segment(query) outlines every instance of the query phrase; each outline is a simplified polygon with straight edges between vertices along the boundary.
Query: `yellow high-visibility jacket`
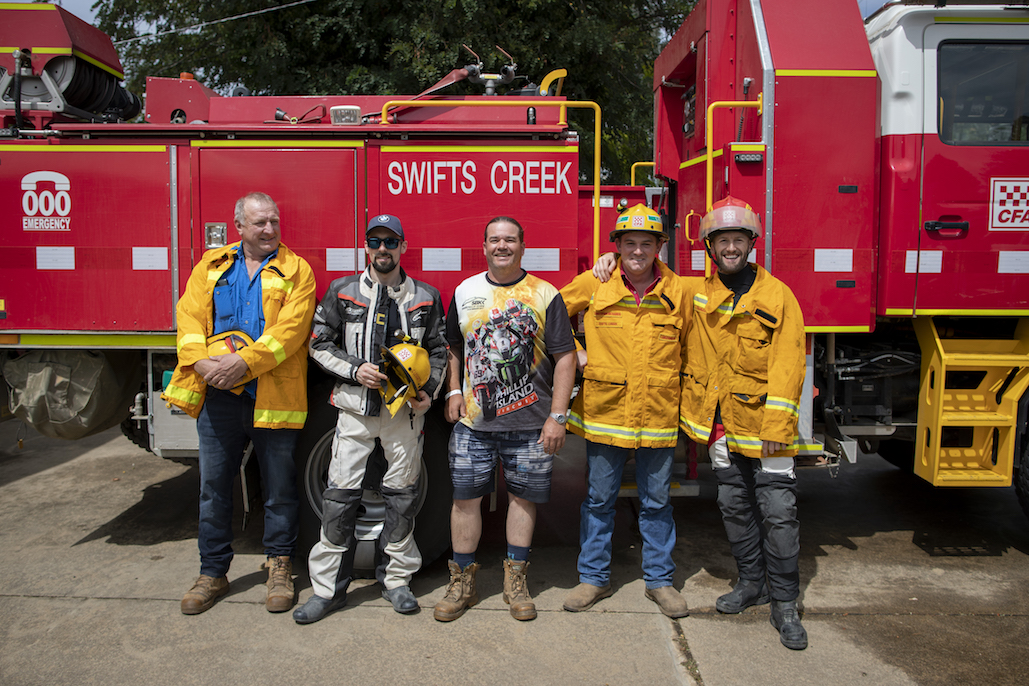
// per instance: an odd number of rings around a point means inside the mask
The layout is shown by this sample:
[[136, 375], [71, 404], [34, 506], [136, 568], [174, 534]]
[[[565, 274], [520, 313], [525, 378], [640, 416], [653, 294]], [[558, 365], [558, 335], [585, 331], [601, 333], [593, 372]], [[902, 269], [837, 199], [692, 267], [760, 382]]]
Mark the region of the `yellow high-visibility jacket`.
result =
[[[276, 254], [261, 271], [262, 301], [265, 329], [254, 344], [239, 351], [257, 382], [254, 416], [254, 427], [302, 429], [307, 417], [307, 395], [306, 391], [308, 344], [316, 301], [316, 284], [313, 272], [308, 263], [281, 243]], [[183, 295], [177, 305], [177, 342], [178, 364], [162, 398], [196, 418], [203, 405], [207, 385], [201, 376], [192, 369], [195, 362], [208, 357], [207, 338], [214, 332], [213, 294], [215, 285], [237, 258], [237, 243], [207, 251], [193, 270]]]
[[573, 402], [568, 423], [571, 431], [593, 442], [627, 448], [646, 447], [675, 447], [678, 435], [679, 381], [683, 352], [692, 312], [692, 296], [701, 279], [683, 279], [657, 260], [661, 280], [637, 305], [633, 295], [623, 282], [620, 261], [609, 282], [602, 283], [590, 272], [582, 273], [560, 291], [570, 316], [584, 311], [585, 342], [588, 359], [581, 391]]
[[786, 285], [758, 265], [750, 265], [757, 273], [750, 290], [733, 307], [733, 294], [714, 273], [704, 280], [703, 289], [694, 296], [694, 318], [687, 345], [686, 363], [683, 371], [680, 425], [697, 442], [708, 443], [719, 406], [729, 449], [749, 457], [762, 458], [762, 441], [785, 443], [788, 448], [775, 454], [780, 457], [797, 455], [797, 425], [799, 417], [799, 403], [805, 372], [805, 336], [802, 312], [794, 295]]

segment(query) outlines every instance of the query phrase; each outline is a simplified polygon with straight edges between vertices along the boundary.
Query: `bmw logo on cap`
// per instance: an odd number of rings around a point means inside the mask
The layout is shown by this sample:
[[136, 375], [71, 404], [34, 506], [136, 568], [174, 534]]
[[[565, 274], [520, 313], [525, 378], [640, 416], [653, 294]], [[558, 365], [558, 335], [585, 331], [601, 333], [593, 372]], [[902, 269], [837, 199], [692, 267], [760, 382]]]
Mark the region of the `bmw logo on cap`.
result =
[[406, 238], [400, 221], [397, 217], [387, 214], [382, 214], [377, 216], [369, 222], [366, 232], [366, 235], [371, 232], [374, 228], [380, 227], [387, 228], [402, 239]]

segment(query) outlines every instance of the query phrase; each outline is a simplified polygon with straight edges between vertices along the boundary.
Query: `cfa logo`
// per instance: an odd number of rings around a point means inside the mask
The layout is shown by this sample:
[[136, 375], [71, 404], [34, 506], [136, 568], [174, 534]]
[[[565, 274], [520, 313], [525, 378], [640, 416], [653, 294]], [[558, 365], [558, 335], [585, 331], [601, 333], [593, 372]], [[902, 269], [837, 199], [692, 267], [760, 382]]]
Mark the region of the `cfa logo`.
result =
[[1009, 177], [1005, 178], [991, 178], [990, 217], [990, 223], [989, 230], [994, 231], [1029, 231], [1029, 177]]
[[23, 219], [23, 231], [70, 231], [70, 219], [68, 215], [71, 210], [70, 181], [65, 175], [52, 171], [36, 171], [25, 175], [21, 180]]

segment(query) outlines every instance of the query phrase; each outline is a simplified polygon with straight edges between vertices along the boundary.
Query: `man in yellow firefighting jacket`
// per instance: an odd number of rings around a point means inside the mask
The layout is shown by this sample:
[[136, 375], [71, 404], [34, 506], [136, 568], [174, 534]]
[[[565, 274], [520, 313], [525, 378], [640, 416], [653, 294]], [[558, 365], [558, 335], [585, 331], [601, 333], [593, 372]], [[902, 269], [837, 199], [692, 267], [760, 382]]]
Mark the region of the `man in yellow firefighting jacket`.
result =
[[796, 601], [799, 594], [799, 542], [794, 465], [799, 403], [805, 371], [805, 337], [802, 313], [791, 289], [759, 266], [748, 263], [748, 257], [762, 231], [757, 215], [742, 201], [729, 197], [717, 203], [701, 222], [700, 236], [717, 268], [694, 297], [694, 318], [688, 341], [682, 384], [681, 427], [691, 438], [708, 445], [713, 470], [718, 482], [718, 502], [740, 579], [731, 592], [717, 599], [715, 608], [724, 613], [738, 613], [751, 606], [771, 602], [771, 623], [779, 630], [781, 643], [794, 650], [807, 648], [807, 635], [801, 623]]
[[581, 507], [579, 570], [580, 584], [564, 599], [564, 610], [580, 612], [612, 594], [610, 571], [615, 508], [624, 466], [634, 449], [640, 503], [639, 528], [643, 540], [642, 561], [647, 597], [657, 603], [664, 614], [674, 618], [688, 615], [687, 602], [672, 585], [675, 566], [671, 555], [676, 541], [670, 494], [673, 458], [678, 436], [678, 411], [682, 355], [691, 318], [693, 288], [656, 258], [666, 236], [659, 215], [641, 203], [621, 214], [611, 235], [620, 255], [613, 277], [602, 283], [593, 273], [583, 273], [560, 291], [570, 316], [584, 311], [587, 364], [583, 367], [583, 390], [575, 399], [568, 422], [571, 431], [587, 439], [587, 496]]
[[235, 224], [241, 239], [238, 243], [207, 251], [193, 271], [177, 307], [178, 337], [178, 365], [162, 397], [197, 419], [200, 471], [200, 508], [198, 543], [201, 559], [200, 577], [182, 599], [181, 610], [185, 615], [203, 613], [230, 589], [226, 575], [232, 558], [232, 488], [248, 441], [253, 443], [264, 487], [264, 542], [269, 575], [266, 608], [271, 612], [287, 612], [296, 601], [291, 570], [297, 535], [299, 502], [293, 454], [297, 437], [306, 420], [307, 345], [315, 306], [315, 278], [309, 264], [280, 242], [279, 212], [274, 199], [263, 193], [250, 193], [235, 203]]

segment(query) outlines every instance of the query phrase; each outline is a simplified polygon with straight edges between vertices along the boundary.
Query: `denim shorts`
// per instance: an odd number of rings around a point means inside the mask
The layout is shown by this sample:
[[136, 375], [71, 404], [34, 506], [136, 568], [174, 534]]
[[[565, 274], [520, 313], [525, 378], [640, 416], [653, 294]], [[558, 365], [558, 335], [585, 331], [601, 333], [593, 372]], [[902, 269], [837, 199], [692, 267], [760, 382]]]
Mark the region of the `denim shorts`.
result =
[[449, 462], [455, 499], [462, 500], [479, 498], [494, 491], [492, 476], [499, 456], [508, 493], [533, 503], [545, 503], [549, 501], [553, 463], [553, 455], [546, 454], [542, 443], [538, 443], [540, 430], [527, 431], [493, 432], [474, 431], [460, 422], [455, 425], [449, 444]]

